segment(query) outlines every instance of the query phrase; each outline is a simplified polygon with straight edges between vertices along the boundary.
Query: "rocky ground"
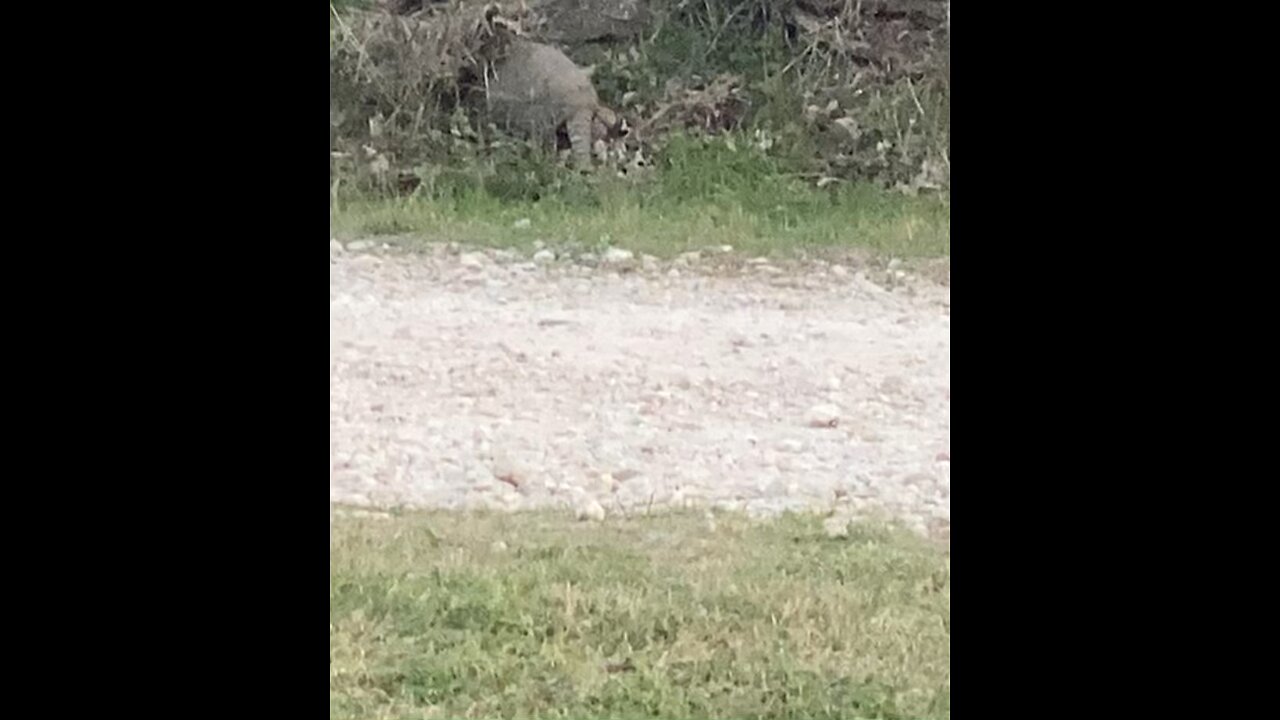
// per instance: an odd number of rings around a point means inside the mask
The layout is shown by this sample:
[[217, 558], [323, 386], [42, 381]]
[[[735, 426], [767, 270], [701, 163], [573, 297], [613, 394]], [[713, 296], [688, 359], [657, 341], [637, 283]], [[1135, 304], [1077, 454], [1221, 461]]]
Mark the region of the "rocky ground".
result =
[[615, 249], [601, 257], [558, 259], [547, 249], [530, 258], [505, 251], [467, 251], [439, 244], [419, 253], [387, 252], [366, 241], [343, 245], [331, 241], [331, 504], [375, 506], [520, 509], [563, 505], [585, 520], [691, 505], [767, 515], [795, 508], [825, 511], [833, 533], [851, 516], [888, 513], [920, 531], [949, 538], [950, 288], [890, 271], [893, 288], [887, 290], [880, 273], [816, 261], [791, 265], [711, 251], [662, 262]]

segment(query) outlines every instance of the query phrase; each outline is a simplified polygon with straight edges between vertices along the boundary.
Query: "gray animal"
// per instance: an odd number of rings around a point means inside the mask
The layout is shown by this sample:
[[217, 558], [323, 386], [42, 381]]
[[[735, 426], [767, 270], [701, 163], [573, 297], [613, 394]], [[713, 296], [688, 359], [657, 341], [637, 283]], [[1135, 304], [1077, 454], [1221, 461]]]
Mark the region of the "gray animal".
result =
[[594, 140], [616, 137], [626, 132], [625, 122], [613, 111], [601, 105], [591, 81], [590, 71], [576, 65], [561, 51], [549, 45], [518, 39], [511, 43], [504, 58], [496, 65], [487, 87], [487, 104], [492, 117], [498, 126], [538, 141], [554, 141], [558, 128], [565, 126], [575, 164], [582, 168], [590, 166]]

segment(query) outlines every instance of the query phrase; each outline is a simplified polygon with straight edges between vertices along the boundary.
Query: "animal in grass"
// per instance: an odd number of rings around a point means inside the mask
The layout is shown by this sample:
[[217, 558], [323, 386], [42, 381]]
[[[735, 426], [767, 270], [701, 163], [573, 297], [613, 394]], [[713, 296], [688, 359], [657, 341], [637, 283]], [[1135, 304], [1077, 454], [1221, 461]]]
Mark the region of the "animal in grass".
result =
[[496, 126], [538, 142], [553, 142], [562, 128], [567, 135], [574, 164], [581, 168], [590, 167], [594, 142], [617, 138], [627, 133], [626, 122], [619, 114], [601, 104], [591, 80], [591, 70], [580, 67], [555, 47], [518, 38], [510, 44], [504, 57], [495, 64], [486, 89], [488, 109]]

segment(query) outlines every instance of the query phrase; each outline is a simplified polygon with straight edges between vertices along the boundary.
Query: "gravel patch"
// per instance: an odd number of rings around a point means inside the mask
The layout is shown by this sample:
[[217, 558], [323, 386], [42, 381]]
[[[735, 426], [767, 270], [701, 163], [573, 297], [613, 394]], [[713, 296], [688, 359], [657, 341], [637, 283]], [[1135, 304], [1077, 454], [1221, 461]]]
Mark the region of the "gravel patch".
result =
[[880, 513], [901, 519], [920, 532], [949, 534], [949, 287], [923, 281], [886, 291], [853, 268], [812, 262], [802, 267], [756, 257], [731, 267], [694, 252], [667, 263], [614, 251], [577, 261], [544, 250], [530, 259], [511, 252], [437, 247], [410, 255], [368, 254], [373, 244], [331, 244], [331, 503], [379, 508], [396, 506], [517, 510], [551, 506], [567, 508], [583, 522], [667, 507], [697, 506], [768, 516], [792, 509], [829, 513], [832, 532], [838, 535], [847, 519]]

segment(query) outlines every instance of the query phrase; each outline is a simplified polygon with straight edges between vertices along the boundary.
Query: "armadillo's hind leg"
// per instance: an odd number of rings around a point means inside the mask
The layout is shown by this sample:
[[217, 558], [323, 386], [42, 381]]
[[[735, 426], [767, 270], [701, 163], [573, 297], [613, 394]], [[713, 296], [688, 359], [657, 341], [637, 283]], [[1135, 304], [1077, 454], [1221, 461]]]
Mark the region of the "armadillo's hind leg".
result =
[[579, 169], [586, 169], [591, 167], [592, 151], [592, 135], [594, 112], [590, 109], [583, 109], [575, 113], [566, 123], [566, 127], [571, 147], [571, 151], [575, 166]]

